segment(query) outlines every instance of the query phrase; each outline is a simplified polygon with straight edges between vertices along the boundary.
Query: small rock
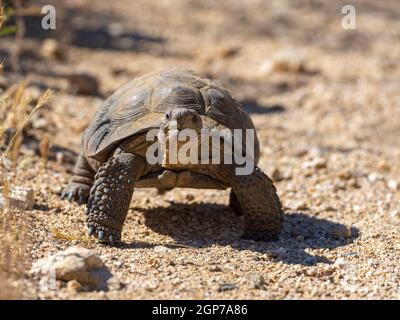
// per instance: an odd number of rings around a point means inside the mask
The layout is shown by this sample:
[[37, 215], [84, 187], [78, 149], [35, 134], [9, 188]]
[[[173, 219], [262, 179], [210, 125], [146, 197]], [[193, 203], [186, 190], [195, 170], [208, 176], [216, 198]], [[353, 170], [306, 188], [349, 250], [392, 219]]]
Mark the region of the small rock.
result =
[[297, 157], [301, 157], [299, 158], [303, 157], [308, 154], [308, 149], [306, 148], [302, 148], [294, 151], [294, 156]]
[[77, 74], [72, 74], [68, 76], [68, 78], [70, 86], [70, 91], [75, 94], [90, 95], [96, 95], [98, 92], [98, 88], [99, 86], [97, 78], [92, 75], [85, 73], [75, 73]]
[[151, 281], [145, 281], [142, 286], [143, 286], [144, 289], [148, 291], [153, 291], [158, 288], [159, 285], [157, 281], [155, 280]]
[[273, 181], [279, 181], [283, 179], [283, 178], [282, 174], [278, 168], [274, 168], [271, 174], [271, 177]]
[[172, 249], [170, 249], [167, 247], [160, 245], [158, 245], [154, 247], [154, 251], [157, 252], [161, 253], [165, 253], [171, 250]]
[[334, 264], [336, 267], [343, 268], [343, 269], [349, 267], [350, 265], [350, 263], [346, 260], [342, 258], [338, 258], [335, 262]]
[[308, 154], [314, 158], [319, 158], [326, 154], [326, 150], [324, 148], [320, 147], [312, 147], [308, 149]]
[[46, 118], [42, 117], [40, 117], [32, 123], [32, 127], [35, 129], [44, 129], [48, 127], [49, 126], [49, 122]]
[[46, 59], [65, 60], [66, 56], [65, 51], [60, 45], [58, 41], [54, 39], [48, 39], [44, 40], [41, 46], [39, 51], [41, 56]]
[[367, 263], [369, 267], [370, 266], [372, 267], [376, 267], [380, 264], [379, 263], [377, 260], [373, 259], [368, 259]]
[[64, 162], [64, 154], [61, 152], [56, 152], [56, 161], [58, 165], [62, 165]]
[[303, 201], [298, 201], [292, 200], [294, 201], [290, 201], [287, 205], [288, 208], [292, 210], [306, 210], [308, 209], [308, 205]]
[[396, 219], [400, 219], [400, 211], [398, 210], [394, 210], [390, 212], [390, 214], [391, 218]]
[[368, 180], [373, 183], [374, 182], [379, 181], [377, 180], [382, 180], [383, 178], [384, 177], [380, 174], [376, 172], [375, 172], [368, 174]]
[[186, 193], [185, 199], [189, 201], [193, 201], [195, 198], [193, 194], [189, 193], [187, 195]]
[[348, 183], [350, 187], [356, 188], [358, 188], [356, 189], [361, 188], [361, 186], [357, 179], [355, 178], [351, 178]]
[[0, 208], [10, 208], [22, 210], [32, 210], [34, 205], [34, 194], [33, 189], [29, 188], [19, 187], [13, 187], [10, 192], [9, 196], [5, 196], [2, 194], [2, 190], [0, 190]]
[[327, 204], [325, 205], [323, 205], [321, 209], [321, 210], [326, 211], [336, 211], [336, 208], [331, 205]]
[[248, 281], [250, 286], [254, 289], [265, 289], [265, 280], [263, 276], [261, 274], [257, 273], [251, 273], [248, 277]]
[[115, 23], [111, 23], [107, 26], [107, 30], [109, 34], [113, 37], [121, 37], [124, 33], [124, 26], [122, 23], [114, 22]]
[[108, 290], [112, 290], [116, 291], [121, 289], [125, 286], [124, 285], [120, 280], [118, 277], [114, 276], [112, 278], [108, 279], [107, 284]]
[[378, 164], [378, 168], [383, 171], [389, 171], [391, 167], [385, 160], [381, 160]]
[[223, 270], [219, 267], [221, 266], [215, 265], [210, 266], [208, 269], [210, 272], [219, 272]]
[[46, 276], [52, 272], [55, 272], [56, 280], [67, 281], [69, 282], [74, 280], [78, 282], [83, 286], [87, 286], [90, 290], [107, 290], [107, 281], [113, 276], [98, 255], [94, 251], [78, 247], [72, 247], [64, 251], [61, 251], [51, 256], [40, 260], [33, 264], [31, 271], [32, 274], [40, 277], [42, 276]]
[[346, 190], [346, 185], [344, 181], [340, 181], [336, 182], [333, 186], [333, 191], [336, 192], [340, 190]]
[[395, 180], [389, 180], [387, 184], [388, 188], [392, 189], [393, 190], [398, 190], [399, 188], [399, 183]]
[[[42, 95], [43, 93], [39, 86], [34, 85], [32, 86], [30, 86], [26, 89], [32, 104], [37, 104], [37, 103], [39, 99]], [[33, 125], [36, 120], [34, 121], [32, 121], [32, 125]]]
[[343, 180], [347, 180], [351, 179], [352, 176], [350, 172], [348, 171], [343, 171], [339, 172], [337, 176], [341, 179]]
[[219, 292], [223, 292], [233, 290], [237, 288], [238, 287], [234, 284], [228, 283], [224, 283], [226, 284], [221, 284], [218, 289]]
[[273, 72], [284, 72], [297, 73], [306, 71], [305, 59], [299, 52], [291, 49], [286, 49], [288, 50], [283, 50], [277, 53], [271, 58], [262, 63], [259, 70], [263, 73], [270, 74]]
[[315, 159], [308, 161], [304, 162], [302, 166], [303, 169], [306, 169], [310, 168], [315, 169], [317, 170], [322, 169], [327, 167], [327, 162], [325, 159], [321, 158], [315, 158]]
[[216, 49], [215, 55], [222, 58], [229, 58], [234, 56], [238, 54], [240, 49], [240, 48], [233, 46], [221, 46]]
[[82, 291], [83, 287], [82, 287], [81, 283], [76, 280], [72, 280], [67, 283], [67, 290], [77, 292]]

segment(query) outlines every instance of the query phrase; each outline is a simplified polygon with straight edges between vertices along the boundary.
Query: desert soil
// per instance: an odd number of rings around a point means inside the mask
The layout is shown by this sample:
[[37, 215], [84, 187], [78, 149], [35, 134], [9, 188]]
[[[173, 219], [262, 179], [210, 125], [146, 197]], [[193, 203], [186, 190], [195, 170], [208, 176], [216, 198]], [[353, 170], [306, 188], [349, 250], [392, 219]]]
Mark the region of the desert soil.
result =
[[[99, 298], [104, 299], [363, 299], [400, 299], [400, 186], [400, 67], [400, 6], [398, 1], [353, 1], [357, 11], [357, 29], [345, 31], [341, 26], [343, 1], [183, 1], [125, 1], [68, 1], [63, 10], [65, 21], [56, 32], [70, 41], [65, 61], [41, 57], [40, 47], [44, 38], [27, 34], [20, 63], [29, 76], [32, 95], [50, 86], [55, 92], [48, 105], [35, 120], [42, 119], [35, 131], [50, 134], [51, 145], [65, 153], [63, 159], [50, 159], [45, 169], [41, 168], [39, 155], [26, 148], [13, 175], [15, 185], [31, 187], [35, 189], [35, 210], [21, 214], [29, 218], [28, 233], [32, 243], [26, 247], [30, 259], [24, 277], [15, 283], [24, 283], [24, 298], [57, 299]], [[102, 245], [84, 235], [84, 206], [60, 200], [60, 192], [67, 184], [73, 164], [68, 149], [78, 153], [81, 134], [96, 109], [109, 94], [133, 77], [170, 65], [181, 65], [216, 80], [240, 100], [254, 121], [262, 148], [260, 166], [274, 181], [285, 210], [285, 225], [279, 240], [272, 242], [241, 241], [243, 223], [227, 207], [229, 191], [177, 189], [160, 196], [153, 189], [136, 189], [123, 232], [123, 244], [116, 247]], [[43, 291], [29, 273], [30, 263], [71, 246], [81, 246], [95, 250], [124, 286], [109, 291], [80, 292], [60, 283], [57, 290]], [[65, 75], [83, 70], [95, 76], [100, 84], [98, 95], [78, 95], [69, 92]], [[0, 52], [6, 57], [13, 40], [5, 37], [0, 43]]]

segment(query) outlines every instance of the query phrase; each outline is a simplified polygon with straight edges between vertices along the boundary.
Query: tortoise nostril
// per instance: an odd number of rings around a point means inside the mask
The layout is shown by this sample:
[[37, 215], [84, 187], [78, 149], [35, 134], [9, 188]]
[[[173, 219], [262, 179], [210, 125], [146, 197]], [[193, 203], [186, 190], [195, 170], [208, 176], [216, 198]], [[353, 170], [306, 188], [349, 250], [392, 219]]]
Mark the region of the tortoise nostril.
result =
[[196, 114], [194, 114], [192, 118], [193, 123], [194, 122], [197, 122], [198, 120], [198, 115]]

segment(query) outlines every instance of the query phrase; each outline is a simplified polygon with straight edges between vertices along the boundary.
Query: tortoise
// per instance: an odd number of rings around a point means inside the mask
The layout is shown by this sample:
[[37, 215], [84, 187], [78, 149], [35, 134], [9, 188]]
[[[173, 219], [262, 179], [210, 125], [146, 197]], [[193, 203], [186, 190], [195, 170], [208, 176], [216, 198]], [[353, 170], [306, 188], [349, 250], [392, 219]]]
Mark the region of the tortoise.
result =
[[[229, 205], [236, 215], [245, 217], [243, 239], [264, 240], [276, 239], [283, 225], [283, 210], [276, 189], [267, 175], [257, 166], [260, 154], [260, 148], [256, 133], [253, 141], [254, 155], [252, 159], [254, 168], [250, 174], [237, 174], [238, 161], [230, 163], [186, 164], [164, 161], [168, 154], [168, 149], [159, 155], [162, 161], [158, 163], [148, 162], [146, 151], [154, 141], [148, 141], [147, 134], [153, 129], [165, 133], [173, 130], [193, 129], [198, 134], [203, 129], [209, 129], [218, 132], [225, 130], [232, 132], [236, 129], [254, 129], [254, 125], [250, 117], [235, 98], [224, 88], [194, 72], [177, 67], [172, 67], [153, 72], [132, 80], [113, 93], [98, 109], [82, 137], [81, 150], [68, 185], [61, 194], [61, 198], [86, 203], [86, 222], [89, 235], [93, 236], [102, 242], [121, 242], [121, 233], [135, 187], [155, 187], [162, 193], [175, 187], [214, 189], [225, 189], [230, 188]], [[160, 143], [164, 143], [159, 135], [154, 139]], [[246, 144], [246, 138], [243, 134], [242, 143]]]

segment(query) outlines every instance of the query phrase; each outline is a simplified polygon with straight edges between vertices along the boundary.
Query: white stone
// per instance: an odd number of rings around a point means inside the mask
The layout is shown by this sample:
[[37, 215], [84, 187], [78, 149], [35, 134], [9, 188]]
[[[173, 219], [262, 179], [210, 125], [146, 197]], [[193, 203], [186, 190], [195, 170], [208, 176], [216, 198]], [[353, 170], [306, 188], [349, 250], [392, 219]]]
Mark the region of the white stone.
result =
[[4, 196], [0, 191], [0, 208], [6, 208], [24, 210], [32, 210], [34, 205], [34, 194], [33, 189], [29, 188], [19, 187], [13, 187], [10, 192], [9, 196]]
[[388, 188], [392, 189], [393, 190], [398, 190], [399, 188], [399, 183], [395, 180], [389, 180], [387, 184]]
[[325, 159], [321, 158], [316, 158], [309, 161], [307, 161], [302, 164], [302, 168], [305, 169], [309, 168], [318, 169], [326, 168], [327, 164], [327, 162]]
[[390, 212], [390, 214], [391, 218], [395, 219], [399, 219], [400, 217], [400, 211], [398, 210], [394, 210]]
[[377, 180], [382, 180], [383, 178], [384, 177], [380, 174], [376, 172], [375, 172], [368, 174], [368, 180], [373, 183], [374, 182], [379, 181]]
[[154, 250], [155, 252], [164, 253], [169, 251], [172, 250], [166, 247], [161, 245], [158, 245], [154, 247]]
[[346, 268], [350, 266], [350, 263], [346, 260], [342, 258], [338, 258], [335, 262], [334, 265], [340, 268]]
[[66, 282], [74, 280], [87, 287], [94, 290], [107, 290], [107, 281], [113, 276], [95, 251], [84, 248], [76, 247], [72, 247], [64, 251], [60, 251], [46, 258], [41, 259], [34, 263], [31, 269], [31, 273], [39, 278], [48, 277], [51, 275], [57, 280], [66, 281]]

